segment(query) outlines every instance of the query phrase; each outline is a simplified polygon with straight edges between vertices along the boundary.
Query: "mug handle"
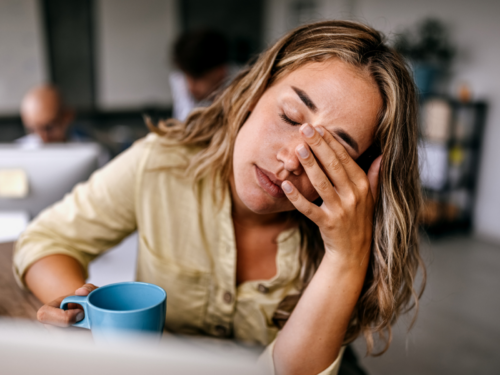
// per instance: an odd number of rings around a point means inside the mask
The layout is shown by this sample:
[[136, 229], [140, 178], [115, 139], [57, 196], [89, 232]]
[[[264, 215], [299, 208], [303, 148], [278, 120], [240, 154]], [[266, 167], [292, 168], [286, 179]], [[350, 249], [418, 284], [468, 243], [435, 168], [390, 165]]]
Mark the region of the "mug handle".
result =
[[67, 305], [70, 303], [74, 303], [79, 304], [83, 307], [84, 311], [84, 319], [74, 324], [73, 325], [73, 326], [78, 327], [89, 329], [90, 329], [90, 323], [88, 311], [88, 297], [86, 296], [68, 296], [61, 302], [60, 307], [61, 309], [66, 310], [67, 310]]

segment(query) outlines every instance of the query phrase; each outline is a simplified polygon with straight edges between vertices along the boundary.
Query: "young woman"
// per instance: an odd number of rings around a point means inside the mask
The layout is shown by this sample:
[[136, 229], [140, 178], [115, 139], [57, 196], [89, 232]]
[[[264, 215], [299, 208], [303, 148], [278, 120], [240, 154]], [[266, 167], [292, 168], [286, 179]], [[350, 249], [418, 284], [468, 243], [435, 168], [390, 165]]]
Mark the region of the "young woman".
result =
[[[421, 260], [418, 247], [417, 221], [420, 203], [417, 151], [416, 98], [412, 79], [401, 57], [385, 44], [380, 33], [362, 24], [342, 21], [328, 21], [298, 27], [272, 46], [222, 92], [210, 107], [194, 111], [184, 124], [169, 120], [152, 127], [154, 132], [107, 165], [63, 200], [41, 214], [18, 240], [14, 261], [16, 276], [45, 304], [37, 314], [41, 322], [65, 326], [83, 318], [81, 309], [58, 310], [62, 296], [75, 293], [83, 296], [96, 287], [85, 283], [87, 264], [95, 257], [137, 229], [140, 235], [137, 280], [161, 285], [168, 293], [166, 324], [168, 330], [228, 337], [268, 345], [265, 354], [278, 374], [336, 374], [344, 345], [363, 333], [372, 352], [375, 333], [389, 346], [391, 326], [406, 307], [419, 300], [413, 284]], [[372, 159], [367, 173], [356, 163], [378, 147], [382, 156]]]

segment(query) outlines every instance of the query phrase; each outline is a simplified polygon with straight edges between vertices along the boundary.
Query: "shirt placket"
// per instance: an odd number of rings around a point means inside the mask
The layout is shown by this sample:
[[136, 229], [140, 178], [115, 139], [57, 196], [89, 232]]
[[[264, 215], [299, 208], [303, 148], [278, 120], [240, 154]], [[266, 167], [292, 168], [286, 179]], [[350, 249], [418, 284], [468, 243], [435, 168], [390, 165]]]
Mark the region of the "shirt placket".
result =
[[207, 309], [205, 320], [205, 329], [210, 335], [227, 338], [233, 336], [233, 324], [236, 299], [235, 275], [236, 271], [236, 250], [234, 234], [234, 229], [232, 225], [230, 213], [230, 202], [227, 198], [222, 209], [214, 219], [218, 220], [220, 233], [219, 240], [219, 244], [212, 249], [213, 253], [214, 269], [214, 281]]

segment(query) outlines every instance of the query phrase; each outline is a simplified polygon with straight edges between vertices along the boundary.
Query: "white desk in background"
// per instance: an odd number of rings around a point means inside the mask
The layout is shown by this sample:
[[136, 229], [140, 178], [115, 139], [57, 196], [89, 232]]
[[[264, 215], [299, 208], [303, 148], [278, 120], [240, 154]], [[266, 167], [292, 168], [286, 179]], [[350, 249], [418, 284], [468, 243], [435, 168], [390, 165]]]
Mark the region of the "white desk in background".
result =
[[28, 212], [24, 211], [0, 211], [0, 243], [16, 241], [21, 233], [25, 229], [28, 224], [29, 220], [29, 216]]

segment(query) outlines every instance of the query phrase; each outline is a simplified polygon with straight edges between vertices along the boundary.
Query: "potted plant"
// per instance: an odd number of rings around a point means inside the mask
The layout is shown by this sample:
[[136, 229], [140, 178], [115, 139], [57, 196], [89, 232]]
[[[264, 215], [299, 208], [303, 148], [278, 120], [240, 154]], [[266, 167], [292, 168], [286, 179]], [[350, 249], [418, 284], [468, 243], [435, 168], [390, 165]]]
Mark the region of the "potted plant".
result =
[[427, 94], [433, 92], [437, 78], [444, 76], [449, 71], [452, 62], [456, 54], [456, 50], [450, 40], [448, 29], [444, 23], [438, 19], [430, 18], [421, 21], [414, 26], [406, 29], [396, 35], [394, 42], [395, 49], [408, 59], [413, 70], [416, 84], [421, 94]]

